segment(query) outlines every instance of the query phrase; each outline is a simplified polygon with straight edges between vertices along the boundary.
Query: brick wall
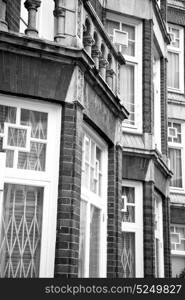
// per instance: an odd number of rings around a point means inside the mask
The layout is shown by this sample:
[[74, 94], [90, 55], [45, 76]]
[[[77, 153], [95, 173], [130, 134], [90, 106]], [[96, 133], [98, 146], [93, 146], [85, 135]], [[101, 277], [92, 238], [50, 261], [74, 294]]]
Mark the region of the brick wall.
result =
[[171, 206], [171, 211], [170, 209], [171, 217], [171, 223], [174, 224], [181, 224], [185, 225], [185, 207], [179, 207]]
[[185, 26], [185, 17], [184, 10], [176, 8], [171, 8], [173, 7], [168, 6], [167, 11], [167, 18], [168, 22], [173, 23], [179, 25]]
[[155, 254], [154, 233], [154, 183], [152, 182], [146, 182], [144, 183], [143, 192], [143, 203], [144, 223], [144, 277], [155, 277]]
[[107, 250], [107, 278], [114, 278], [121, 277], [121, 195], [122, 173], [122, 148], [113, 146], [109, 148], [108, 161], [108, 215]]
[[57, 229], [56, 247], [55, 268], [55, 277], [78, 277], [78, 266], [79, 244], [80, 213], [81, 185], [81, 166], [82, 144], [82, 129], [83, 115], [80, 106], [67, 103], [65, 103], [63, 110], [62, 121], [61, 144], [60, 162], [59, 183]]
[[167, 132], [168, 125], [167, 110], [167, 61], [165, 58], [161, 58], [161, 143], [162, 153], [167, 156], [168, 154], [168, 149]]
[[18, 32], [19, 30], [20, 14], [20, 10], [21, 0], [8, 0], [7, 3], [7, 13], [6, 17], [8, 24], [8, 26], [9, 30], [16, 31]]
[[152, 79], [153, 73], [152, 75], [153, 70], [152, 65], [152, 51], [153, 33], [153, 29], [152, 20], [144, 20], [143, 25], [143, 132], [146, 133], [152, 133], [153, 123], [153, 106], [152, 101], [153, 97], [152, 93]]
[[164, 249], [164, 268], [165, 278], [171, 277], [171, 251], [170, 246], [171, 248], [170, 241], [170, 219], [169, 206], [170, 200], [169, 198], [165, 198], [163, 202], [163, 231]]

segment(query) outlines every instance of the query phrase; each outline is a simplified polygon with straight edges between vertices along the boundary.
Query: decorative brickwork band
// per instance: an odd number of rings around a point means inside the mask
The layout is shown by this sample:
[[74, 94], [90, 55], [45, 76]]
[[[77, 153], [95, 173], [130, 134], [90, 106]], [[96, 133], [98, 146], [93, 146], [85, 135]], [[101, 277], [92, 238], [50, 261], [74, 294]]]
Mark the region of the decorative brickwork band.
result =
[[54, 0], [55, 4], [55, 8], [53, 13], [55, 18], [56, 18], [56, 31], [55, 36], [54, 38], [56, 42], [61, 43], [62, 43], [65, 37], [65, 18], [66, 12], [64, 7], [63, 0]]
[[26, 30], [25, 29], [25, 33], [29, 36], [37, 37], [38, 33], [37, 29], [36, 28], [36, 19], [37, 11], [41, 4], [41, 1], [37, 0], [26, 0], [24, 4], [26, 9], [28, 10], [28, 26]]
[[8, 27], [5, 17], [6, 19], [6, 10], [7, 0], [0, 0], [0, 31], [8, 31]]

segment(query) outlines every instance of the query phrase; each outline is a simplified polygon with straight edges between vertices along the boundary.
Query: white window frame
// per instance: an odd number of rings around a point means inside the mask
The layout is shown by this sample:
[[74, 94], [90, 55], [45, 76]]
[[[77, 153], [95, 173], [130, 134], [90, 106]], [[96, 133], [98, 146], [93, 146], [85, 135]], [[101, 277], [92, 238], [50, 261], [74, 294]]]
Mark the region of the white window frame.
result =
[[[175, 53], [179, 55], [179, 88], [176, 88], [167, 86], [168, 90], [168, 91], [176, 93], [184, 93], [184, 28], [180, 26], [168, 23], [168, 28], [170, 27], [179, 30], [179, 44], [180, 44], [179, 48], [175, 47], [174, 46], [170, 44], [167, 48], [168, 48], [168, 52], [170, 52]], [[169, 29], [168, 30], [169, 32]]]
[[[4, 168], [4, 175], [2, 179], [3, 184], [8, 183], [21, 185], [36, 186], [40, 187], [44, 189], [43, 204], [42, 227], [41, 249], [40, 260], [39, 277], [43, 278], [45, 277], [50, 278], [54, 277], [55, 258], [56, 230], [57, 218], [57, 207], [58, 187], [59, 165], [60, 146], [61, 116], [61, 106], [44, 102], [34, 100], [10, 96], [0, 95], [0, 105], [10, 106], [15, 107], [48, 113], [48, 141], [46, 155], [46, 172], [25, 170], [9, 168]], [[3, 193], [0, 193], [0, 222], [3, 208]]]
[[[181, 256], [185, 257], [185, 249], [184, 251], [178, 250], [172, 250], [171, 248], [171, 254], [174, 256], [180, 256], [183, 257]], [[180, 227], [185, 228], [185, 223], [184, 225], [182, 224], [178, 224], [174, 223], [176, 224], [170, 224], [170, 227]], [[170, 231], [170, 236], [172, 233], [170, 229]]]
[[170, 186], [170, 191], [173, 192], [180, 193], [184, 194], [185, 192], [185, 169], [183, 167], [185, 163], [185, 153], [184, 149], [185, 141], [185, 134], [184, 136], [185, 130], [185, 123], [183, 123], [179, 120], [173, 119], [168, 119], [168, 122], [180, 124], [181, 126], [181, 143], [169, 142], [168, 140], [168, 145], [169, 149], [176, 149], [181, 151], [181, 160], [182, 178], [182, 187], [176, 187]]
[[[88, 125], [84, 124], [83, 129], [84, 134], [88, 136], [100, 149], [102, 152], [102, 167], [103, 165], [102, 174], [102, 194], [100, 197], [98, 194], [94, 193], [88, 188], [81, 186], [81, 197], [82, 201], [86, 202], [87, 206], [86, 225], [85, 254], [84, 260], [85, 270], [84, 278], [89, 278], [89, 265], [90, 243], [90, 206], [92, 205], [96, 207], [100, 210], [100, 251], [99, 264], [100, 262], [99, 269], [99, 277], [105, 278], [107, 273], [107, 196], [108, 174], [108, 149], [107, 145]], [[82, 164], [83, 167], [83, 161]]]
[[143, 187], [142, 183], [135, 181], [123, 180], [122, 183], [122, 187], [130, 187], [135, 189], [135, 221], [134, 223], [128, 222], [122, 222], [122, 232], [128, 232], [135, 233], [135, 274], [136, 278], [143, 277], [144, 275], [144, 255], [143, 250], [144, 246], [143, 241]]
[[[126, 64], [134, 65], [135, 79], [134, 81], [135, 85], [134, 91], [135, 99], [134, 97], [135, 109], [135, 125], [128, 124], [124, 122], [122, 124], [122, 130], [126, 132], [132, 132], [140, 134], [142, 134], [143, 130], [143, 124], [142, 101], [142, 93], [143, 95], [142, 86], [143, 86], [142, 79], [142, 63], [143, 53], [142, 55], [143, 47], [143, 43], [141, 43], [143, 36], [143, 25], [141, 21], [136, 19], [120, 16], [116, 16], [118, 17], [114, 17], [107, 19], [107, 22], [115, 22], [120, 24], [120, 28], [118, 30], [122, 31], [122, 24], [128, 25], [129, 26], [133, 26], [135, 29], [135, 55], [134, 57], [123, 54], [126, 61]], [[123, 96], [119, 91], [119, 96], [122, 100], [122, 104], [125, 105], [123, 100], [125, 95], [123, 90]], [[113, 35], [109, 35], [113, 40]], [[121, 69], [125, 66], [121, 66], [120, 69], [121, 73]], [[120, 49], [121, 51], [121, 45], [120, 47], [119, 51]], [[121, 91], [121, 86], [119, 90]]]
[[[162, 200], [160, 196], [155, 195], [155, 219], [158, 212], [157, 222], [158, 224], [157, 230], [155, 227], [155, 263], [157, 263], [156, 260], [156, 239], [158, 239], [159, 243], [159, 248], [160, 246], [159, 253], [159, 277], [162, 278], [164, 277], [164, 248], [163, 231], [163, 209]], [[158, 202], [158, 211], [156, 211], [156, 202]]]

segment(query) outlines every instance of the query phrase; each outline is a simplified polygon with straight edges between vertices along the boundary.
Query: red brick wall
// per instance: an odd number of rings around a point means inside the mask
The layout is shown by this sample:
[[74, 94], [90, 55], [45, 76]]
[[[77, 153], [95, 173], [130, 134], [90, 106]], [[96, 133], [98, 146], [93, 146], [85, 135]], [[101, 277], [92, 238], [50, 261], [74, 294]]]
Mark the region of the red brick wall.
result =
[[168, 149], [167, 132], [168, 125], [167, 110], [167, 61], [165, 58], [161, 58], [161, 143], [162, 153], [167, 156], [168, 154]]
[[146, 133], [152, 133], [153, 123], [153, 106], [152, 102], [153, 97], [152, 93], [152, 78], [153, 74], [152, 61], [152, 53], [153, 31], [153, 27], [152, 20], [144, 20], [143, 25], [143, 132]]
[[185, 207], [179, 207], [171, 206], [171, 223], [176, 224], [181, 224], [185, 225]]
[[165, 277], [167, 278], [171, 277], [171, 254], [170, 235], [170, 210], [169, 206], [170, 200], [169, 198], [165, 198], [163, 202], [163, 228], [164, 252], [164, 269]]
[[155, 254], [154, 233], [154, 183], [152, 182], [145, 182], [144, 185], [143, 190], [143, 203], [144, 223], [144, 277], [155, 277]]
[[122, 148], [113, 146], [109, 148], [108, 161], [108, 221], [107, 244], [107, 278], [116, 278], [121, 277], [121, 196], [122, 174]]
[[21, 0], [8, 0], [7, 3], [7, 13], [6, 17], [8, 24], [8, 26], [9, 30], [15, 31], [19, 31], [20, 14], [20, 10]]
[[55, 262], [55, 277], [78, 277], [78, 266], [79, 244], [80, 213], [81, 185], [81, 167], [82, 145], [82, 127], [83, 115], [80, 106], [67, 103], [66, 102], [63, 109], [62, 120], [61, 145], [60, 161], [58, 205], [57, 226], [56, 251]]

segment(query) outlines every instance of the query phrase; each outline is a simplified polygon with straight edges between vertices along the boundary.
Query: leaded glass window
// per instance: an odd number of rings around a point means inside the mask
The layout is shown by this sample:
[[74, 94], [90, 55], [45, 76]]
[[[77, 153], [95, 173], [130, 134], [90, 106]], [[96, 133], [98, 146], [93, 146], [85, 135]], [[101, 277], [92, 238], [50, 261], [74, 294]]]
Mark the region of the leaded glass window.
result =
[[123, 274], [123, 278], [131, 278], [135, 277], [135, 233], [131, 232], [123, 232], [122, 235], [122, 250], [121, 259]]
[[46, 171], [46, 161], [47, 139], [48, 113], [31, 110], [0, 105], [0, 150], [6, 150], [6, 167], [9, 168], [21, 169], [35, 171]]
[[39, 276], [40, 248], [41, 244], [42, 220], [43, 198], [43, 189], [39, 187], [11, 184], [5, 184], [4, 193], [3, 210], [0, 235], [0, 277], [21, 277], [25, 278], [30, 277], [30, 278]]

